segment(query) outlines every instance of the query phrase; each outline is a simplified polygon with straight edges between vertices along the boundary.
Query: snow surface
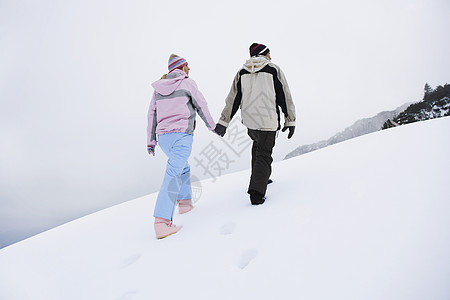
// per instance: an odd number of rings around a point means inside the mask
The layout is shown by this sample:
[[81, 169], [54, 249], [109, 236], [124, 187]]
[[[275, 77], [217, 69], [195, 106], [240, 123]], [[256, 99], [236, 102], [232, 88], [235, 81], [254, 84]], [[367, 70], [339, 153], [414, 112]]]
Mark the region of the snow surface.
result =
[[450, 198], [448, 194], [448, 180], [450, 173], [449, 142], [450, 118], [442, 118], [403, 126], [367, 135], [328, 147], [321, 150], [274, 164], [272, 178], [275, 182], [269, 186], [267, 203], [254, 207], [250, 205], [246, 193], [249, 171], [244, 171], [201, 182], [201, 197], [193, 211], [185, 215], [175, 215], [175, 223], [183, 226], [180, 232], [163, 240], [155, 240], [152, 215], [156, 194], [130, 201], [82, 218], [0, 250], [0, 300], [78, 299], [284, 299], [450, 299]]

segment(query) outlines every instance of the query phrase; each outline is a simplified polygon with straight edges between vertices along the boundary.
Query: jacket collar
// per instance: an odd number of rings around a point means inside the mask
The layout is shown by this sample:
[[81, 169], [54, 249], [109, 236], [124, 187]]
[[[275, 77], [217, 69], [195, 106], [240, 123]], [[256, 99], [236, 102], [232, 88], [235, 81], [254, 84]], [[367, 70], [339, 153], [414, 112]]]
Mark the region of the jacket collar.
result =
[[166, 79], [173, 79], [181, 76], [185, 76], [186, 79], [188, 76], [183, 70], [179, 69], [176, 69], [174, 70], [168, 74], [166, 75]]
[[246, 70], [252, 73], [254, 73], [261, 70], [263, 68], [268, 64], [270, 63], [270, 60], [265, 56], [255, 56], [257, 57], [252, 57], [245, 62], [244, 67]]

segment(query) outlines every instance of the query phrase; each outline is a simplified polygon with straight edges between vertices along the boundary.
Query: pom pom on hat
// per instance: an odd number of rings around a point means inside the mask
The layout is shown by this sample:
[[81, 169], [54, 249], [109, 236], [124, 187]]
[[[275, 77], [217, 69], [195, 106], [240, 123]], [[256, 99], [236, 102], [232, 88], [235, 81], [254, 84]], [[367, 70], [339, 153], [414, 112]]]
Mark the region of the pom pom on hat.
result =
[[261, 55], [267, 55], [270, 51], [268, 47], [262, 44], [257, 43], [253, 43], [249, 48], [250, 54], [251, 57]]
[[168, 69], [169, 73], [176, 69], [181, 68], [184, 66], [188, 65], [187, 61], [183, 58], [175, 54], [172, 54], [169, 59], [168, 64]]

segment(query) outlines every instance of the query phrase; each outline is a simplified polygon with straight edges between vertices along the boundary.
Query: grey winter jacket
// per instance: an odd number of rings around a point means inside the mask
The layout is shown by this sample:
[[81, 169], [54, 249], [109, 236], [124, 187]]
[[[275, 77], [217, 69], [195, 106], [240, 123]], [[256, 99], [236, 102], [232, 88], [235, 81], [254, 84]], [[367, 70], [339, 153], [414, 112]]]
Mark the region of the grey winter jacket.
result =
[[279, 130], [281, 126], [280, 117], [280, 108], [284, 115], [285, 121], [284, 126], [295, 126], [296, 117], [295, 114], [295, 108], [287, 82], [283, 73], [279, 67], [273, 63], [266, 56], [260, 56], [256, 57], [252, 57], [246, 62], [241, 70], [236, 74], [230, 91], [226, 99], [226, 103], [218, 123], [227, 127], [233, 117], [240, 107], [242, 122], [248, 129], [267, 131], [274, 131]]

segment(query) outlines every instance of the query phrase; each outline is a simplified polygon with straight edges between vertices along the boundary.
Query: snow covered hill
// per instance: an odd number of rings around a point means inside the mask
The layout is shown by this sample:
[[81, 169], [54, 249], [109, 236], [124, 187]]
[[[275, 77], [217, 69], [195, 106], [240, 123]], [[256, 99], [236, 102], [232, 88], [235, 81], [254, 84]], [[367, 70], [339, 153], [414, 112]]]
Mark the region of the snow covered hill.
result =
[[[422, 101], [413, 104], [403, 111], [397, 116], [392, 120], [396, 123], [401, 125], [426, 120], [448, 116], [450, 116], [450, 84], [446, 84], [443, 86], [437, 86], [434, 90], [427, 84], [425, 87], [425, 93]], [[389, 126], [388, 124], [382, 126], [385, 128]]]
[[163, 240], [154, 239], [152, 211], [157, 194], [130, 201], [82, 218], [0, 250], [0, 299], [9, 300], [163, 299], [400, 299], [450, 299], [450, 199], [447, 186], [450, 173], [450, 118], [446, 117], [373, 133], [275, 164], [267, 201], [263, 206], [251, 207], [246, 194], [249, 170], [201, 182], [201, 197], [192, 213], [175, 216], [175, 223], [184, 226], [179, 233]]
[[382, 126], [388, 120], [393, 119], [407, 108], [411, 103], [407, 103], [394, 110], [390, 111], [384, 111], [374, 116], [369, 118], [365, 118], [357, 121], [353, 124], [342, 131], [337, 133], [333, 136], [326, 140], [320, 141], [312, 144], [304, 145], [298, 147], [286, 155], [285, 158], [286, 159], [301, 155], [348, 140], [357, 137], [377, 131], [381, 130]]

